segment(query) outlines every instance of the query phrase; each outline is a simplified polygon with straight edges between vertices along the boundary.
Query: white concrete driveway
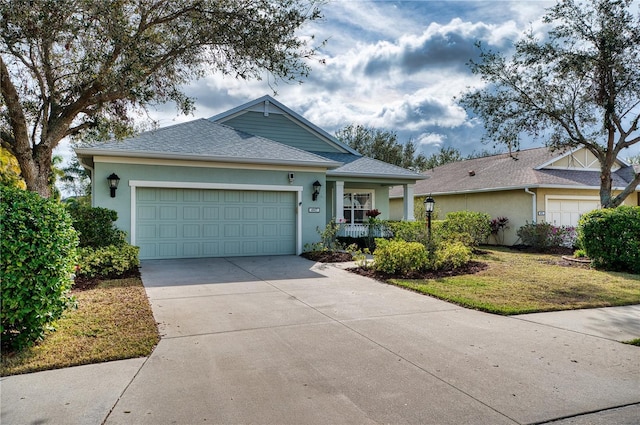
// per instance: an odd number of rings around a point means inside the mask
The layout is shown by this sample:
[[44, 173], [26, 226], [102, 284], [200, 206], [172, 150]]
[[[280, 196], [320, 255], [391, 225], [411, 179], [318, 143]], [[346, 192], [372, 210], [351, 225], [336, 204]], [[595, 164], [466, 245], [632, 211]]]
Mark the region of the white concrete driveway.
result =
[[[637, 423], [640, 416], [640, 348], [622, 344], [608, 337], [605, 325], [597, 326], [600, 333], [591, 331], [597, 320], [578, 327], [579, 317], [554, 319], [549, 316], [502, 317], [469, 310], [346, 272], [335, 266], [316, 264], [296, 256], [142, 262], [142, 274], [163, 339], [148, 360], [138, 359], [2, 378], [2, 423], [155, 424], [364, 424], [368, 423], [415, 424], [529, 424], [560, 420], [560, 424]], [[638, 306], [621, 309], [623, 322], [633, 325]]]

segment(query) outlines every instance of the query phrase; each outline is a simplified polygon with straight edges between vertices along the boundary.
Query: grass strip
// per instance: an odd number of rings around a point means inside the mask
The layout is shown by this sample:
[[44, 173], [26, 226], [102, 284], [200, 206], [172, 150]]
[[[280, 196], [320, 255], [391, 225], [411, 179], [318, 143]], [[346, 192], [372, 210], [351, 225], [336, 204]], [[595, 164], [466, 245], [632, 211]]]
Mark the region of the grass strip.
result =
[[567, 266], [558, 255], [524, 253], [505, 249], [487, 249], [485, 254], [479, 255], [476, 260], [488, 263], [489, 268], [472, 275], [462, 275], [433, 279], [414, 280], [404, 279], [391, 279], [389, 283], [426, 294], [470, 308], [503, 315], [509, 315], [539, 312], [640, 304], [640, 275], [599, 271], [585, 267]]
[[96, 286], [90, 289], [74, 292], [78, 305], [77, 309], [68, 310], [58, 322], [56, 331], [48, 333], [43, 341], [36, 345], [19, 353], [3, 354], [1, 364], [0, 375], [4, 376], [116, 360], [146, 356], [150, 354], [159, 340], [158, 330], [142, 282], [138, 277], [102, 281]]

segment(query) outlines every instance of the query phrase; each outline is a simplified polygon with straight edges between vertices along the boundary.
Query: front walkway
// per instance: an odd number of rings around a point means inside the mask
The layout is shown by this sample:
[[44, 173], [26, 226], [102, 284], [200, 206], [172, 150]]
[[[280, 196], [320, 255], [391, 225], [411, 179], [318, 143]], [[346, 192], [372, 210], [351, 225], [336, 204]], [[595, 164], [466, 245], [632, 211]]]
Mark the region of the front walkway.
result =
[[143, 277], [163, 338], [149, 359], [138, 359], [2, 378], [2, 423], [154, 424], [229, 423], [324, 424], [344, 423], [489, 424], [529, 424], [576, 416], [564, 423], [590, 423], [604, 418], [611, 423], [632, 423], [640, 414], [640, 349], [579, 330], [534, 322], [528, 317], [502, 317], [469, 310], [346, 272], [337, 266], [316, 264], [296, 256], [143, 262]]

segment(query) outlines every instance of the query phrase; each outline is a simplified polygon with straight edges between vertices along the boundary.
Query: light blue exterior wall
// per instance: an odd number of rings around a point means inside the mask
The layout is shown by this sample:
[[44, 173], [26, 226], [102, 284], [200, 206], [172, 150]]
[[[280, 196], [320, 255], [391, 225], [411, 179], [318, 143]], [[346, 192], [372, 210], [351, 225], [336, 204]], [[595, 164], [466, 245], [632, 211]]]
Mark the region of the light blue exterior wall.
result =
[[245, 132], [263, 137], [291, 146], [304, 150], [314, 152], [345, 152], [332, 146], [309, 131], [280, 114], [270, 114], [266, 116], [262, 113], [254, 112], [248, 112], [225, 121], [222, 123]]
[[[131, 235], [131, 189], [128, 182], [132, 180], [178, 182], [218, 183], [231, 184], [289, 186], [299, 186], [303, 187], [301, 212], [302, 216], [302, 245], [315, 242], [319, 239], [316, 229], [325, 227], [326, 183], [324, 172], [306, 172], [294, 171], [295, 179], [293, 183], [289, 183], [287, 170], [263, 170], [219, 168], [155, 165], [144, 165], [100, 162], [96, 160], [94, 167], [92, 200], [95, 206], [115, 210], [118, 214], [117, 227]], [[115, 198], [111, 198], [106, 177], [115, 172], [121, 179]], [[317, 201], [312, 201], [313, 183], [317, 180], [323, 185]], [[310, 207], [315, 208], [320, 207], [320, 213], [309, 212]]]

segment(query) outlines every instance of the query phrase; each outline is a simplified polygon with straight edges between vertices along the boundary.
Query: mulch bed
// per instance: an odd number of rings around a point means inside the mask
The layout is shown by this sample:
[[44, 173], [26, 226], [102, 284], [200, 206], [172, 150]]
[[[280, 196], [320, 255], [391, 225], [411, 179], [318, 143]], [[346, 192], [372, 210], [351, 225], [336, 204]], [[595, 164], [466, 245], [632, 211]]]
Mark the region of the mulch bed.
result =
[[115, 279], [124, 279], [129, 278], [140, 277], [140, 273], [139, 268], [136, 267], [119, 275], [112, 275], [91, 277], [85, 276], [76, 276], [73, 283], [72, 288], [72, 292], [77, 291], [83, 291], [92, 289], [96, 287], [100, 282], [104, 280]]
[[352, 256], [349, 252], [331, 251], [315, 251], [311, 252], [306, 252], [301, 254], [302, 257], [313, 261], [325, 263], [331, 263], [348, 262], [353, 260]]
[[390, 274], [374, 270], [369, 268], [365, 269], [360, 267], [346, 269], [349, 271], [357, 274], [386, 282], [390, 279], [436, 279], [460, 275], [473, 274], [477, 273], [488, 268], [488, 264], [476, 261], [472, 261], [464, 266], [449, 270], [428, 271], [422, 272], [415, 272], [404, 274]]

